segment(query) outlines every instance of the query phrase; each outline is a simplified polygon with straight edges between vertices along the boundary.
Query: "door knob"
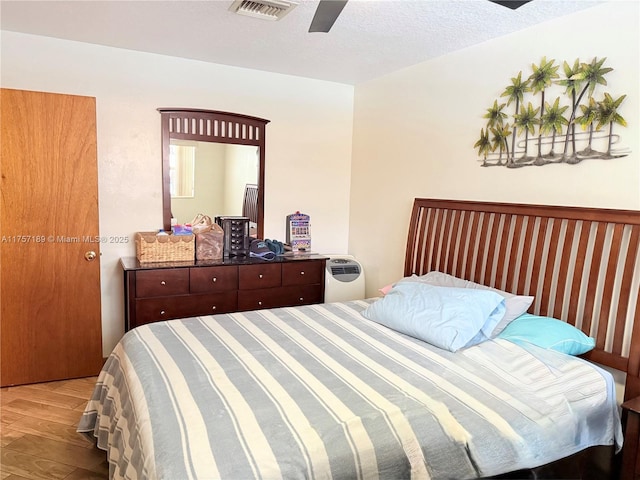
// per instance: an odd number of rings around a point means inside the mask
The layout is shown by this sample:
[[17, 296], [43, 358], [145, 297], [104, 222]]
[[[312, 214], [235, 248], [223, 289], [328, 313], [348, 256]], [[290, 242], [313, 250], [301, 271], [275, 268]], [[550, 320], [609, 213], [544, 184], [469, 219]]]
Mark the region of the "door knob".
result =
[[96, 257], [96, 253], [93, 251], [87, 251], [84, 256], [87, 261], [93, 261]]

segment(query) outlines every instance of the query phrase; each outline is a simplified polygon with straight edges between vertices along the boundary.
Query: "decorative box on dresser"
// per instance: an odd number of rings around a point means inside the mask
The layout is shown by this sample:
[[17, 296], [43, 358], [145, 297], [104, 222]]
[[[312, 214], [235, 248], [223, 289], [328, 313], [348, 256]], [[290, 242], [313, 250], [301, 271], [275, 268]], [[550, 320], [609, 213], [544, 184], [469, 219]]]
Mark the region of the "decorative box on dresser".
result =
[[309, 255], [281, 256], [272, 261], [243, 257], [228, 258], [216, 261], [141, 263], [134, 257], [121, 258], [120, 263], [124, 273], [125, 331], [144, 324], [171, 319], [259, 309], [322, 303], [324, 299], [326, 257], [309, 253]]

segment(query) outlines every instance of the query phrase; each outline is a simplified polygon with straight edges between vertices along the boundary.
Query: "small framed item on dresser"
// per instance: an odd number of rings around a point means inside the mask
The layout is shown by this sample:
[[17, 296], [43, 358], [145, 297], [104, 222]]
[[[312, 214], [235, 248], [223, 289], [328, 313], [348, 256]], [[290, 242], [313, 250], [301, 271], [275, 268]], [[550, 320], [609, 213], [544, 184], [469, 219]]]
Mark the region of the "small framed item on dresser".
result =
[[307, 252], [311, 250], [310, 221], [310, 216], [297, 211], [297, 212], [286, 217], [287, 224], [286, 237], [286, 243], [291, 251], [295, 252], [300, 251]]

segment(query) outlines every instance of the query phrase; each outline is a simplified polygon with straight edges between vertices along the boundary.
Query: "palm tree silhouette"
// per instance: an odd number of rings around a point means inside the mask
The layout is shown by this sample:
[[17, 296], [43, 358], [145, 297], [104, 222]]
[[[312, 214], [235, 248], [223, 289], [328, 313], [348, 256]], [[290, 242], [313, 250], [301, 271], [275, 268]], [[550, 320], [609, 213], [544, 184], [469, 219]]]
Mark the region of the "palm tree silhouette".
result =
[[[571, 68], [565, 60], [563, 67], [565, 78], [557, 82], [558, 84], [566, 87], [565, 92], [567, 94], [571, 94], [572, 115], [575, 116], [575, 112], [578, 106], [576, 99], [577, 91], [580, 90], [582, 84], [582, 80], [572, 78], [580, 72], [581, 66], [578, 58], [576, 60]], [[572, 122], [570, 126], [567, 129], [567, 136], [565, 137], [565, 141], [562, 159], [563, 161], [566, 157], [568, 146], [568, 136], [571, 134], [573, 154], [576, 150], [575, 141], [575, 123]]]
[[492, 108], [487, 109], [487, 113], [482, 117], [488, 119], [487, 125], [489, 128], [502, 125], [504, 119], [508, 116], [502, 111], [506, 105], [504, 103], [499, 105], [495, 99]]
[[510, 127], [508, 123], [503, 125], [499, 125], [490, 128], [493, 135], [492, 141], [493, 145], [493, 150], [499, 148], [499, 154], [498, 165], [502, 165], [502, 155], [504, 150], [506, 150], [507, 158], [509, 157], [509, 148], [507, 139], [511, 134]]
[[625, 119], [621, 115], [617, 113], [617, 109], [626, 97], [626, 95], [623, 95], [617, 99], [615, 99], [608, 93], [604, 93], [605, 99], [598, 103], [598, 123], [596, 127], [597, 130], [604, 126], [609, 125], [609, 135], [607, 153], [601, 158], [615, 158], [615, 156], [611, 155], [612, 133], [614, 123], [626, 127], [627, 124]]
[[[577, 105], [579, 105], [582, 98], [587, 91], [589, 92], [589, 97], [592, 97], [595, 89], [598, 84], [607, 85], [604, 75], [614, 69], [607, 67], [601, 67], [606, 60], [606, 57], [599, 61], [595, 57], [590, 64], [582, 63], [580, 70], [570, 78], [577, 81], [586, 82], [578, 97], [574, 105], [575, 105], [569, 120], [570, 126], [574, 122], [577, 109]], [[575, 152], [571, 156], [563, 158], [569, 163], [578, 163], [580, 160]], [[566, 144], [568, 141], [568, 135], [565, 139], [565, 153], [567, 149]]]
[[515, 124], [521, 129], [520, 133], [525, 132], [525, 144], [523, 156], [516, 161], [519, 163], [523, 163], [533, 159], [533, 157], [528, 157], [528, 140], [529, 134], [534, 135], [535, 133], [535, 126], [539, 123], [537, 116], [539, 108], [534, 108], [530, 101], [526, 108], [522, 106], [519, 114], [514, 116]]
[[[508, 106], [513, 102], [515, 102], [515, 116], [518, 113], [520, 104], [523, 100], [525, 93], [530, 91], [527, 80], [522, 81], [522, 71], [520, 71], [517, 77], [511, 78], [512, 84], [506, 87], [505, 91], [501, 95], [501, 97], [508, 97], [507, 106]], [[513, 163], [515, 155], [515, 139], [517, 135], [517, 129], [515, 124], [514, 124], [511, 147], [511, 155], [507, 163]]]
[[547, 157], [548, 158], [555, 159], [555, 154], [554, 150], [555, 146], [556, 134], [562, 131], [563, 125], [568, 125], [568, 121], [562, 114], [570, 107], [566, 106], [559, 107], [560, 98], [558, 96], [553, 104], [554, 105], [545, 104], [546, 108], [546, 112], [542, 115], [541, 119], [540, 130], [542, 134], [552, 133], [552, 138], [551, 149]]
[[599, 116], [598, 106], [593, 97], [589, 97], [589, 105], [580, 105], [582, 115], [575, 118], [575, 122], [581, 125], [583, 130], [589, 129], [588, 145], [584, 150], [577, 153], [581, 157], [593, 156], [601, 153], [592, 149], [592, 143], [594, 127], [594, 122], [598, 120]]
[[487, 166], [487, 154], [495, 150], [489, 138], [489, 128], [486, 132], [482, 127], [479, 140], [474, 144], [474, 148], [478, 148], [478, 154], [483, 156], [483, 162], [482, 166]]
[[[544, 114], [545, 94], [545, 89], [552, 85], [554, 79], [559, 77], [557, 71], [560, 66], [554, 66], [555, 59], [547, 62], [546, 57], [543, 57], [539, 67], [534, 64], [532, 65], [533, 73], [530, 75], [529, 80], [534, 94], [540, 92], [541, 94], [541, 109], [540, 111], [541, 119]], [[538, 154], [535, 163], [543, 163], [541, 150], [542, 140], [542, 134], [540, 131], [538, 139]]]

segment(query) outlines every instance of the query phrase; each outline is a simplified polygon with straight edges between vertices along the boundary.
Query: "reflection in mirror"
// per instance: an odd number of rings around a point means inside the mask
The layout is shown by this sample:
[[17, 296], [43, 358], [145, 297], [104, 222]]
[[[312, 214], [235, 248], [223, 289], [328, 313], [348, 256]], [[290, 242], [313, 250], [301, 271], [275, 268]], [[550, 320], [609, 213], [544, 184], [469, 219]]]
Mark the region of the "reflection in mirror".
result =
[[[199, 213], [210, 216], [244, 216], [250, 218], [251, 234], [263, 239], [265, 158], [265, 131], [268, 120], [245, 115], [210, 110], [175, 108], [158, 108], [161, 114], [163, 191], [163, 229], [170, 231], [172, 217], [179, 223], [188, 223]], [[178, 160], [182, 157], [192, 158], [192, 160]]]
[[[243, 216], [243, 202], [247, 183], [253, 185], [257, 184], [259, 167], [258, 147], [253, 146], [194, 141], [189, 141], [172, 139], [170, 147], [172, 214], [178, 224], [188, 223], [199, 213], [211, 216]], [[193, 180], [191, 194], [183, 194], [189, 192], [189, 179]], [[251, 225], [254, 229], [257, 225]]]
[[170, 147], [170, 176], [171, 180], [170, 184], [171, 196], [172, 199], [181, 198], [193, 198], [194, 194], [196, 147], [192, 145], [172, 144]]

